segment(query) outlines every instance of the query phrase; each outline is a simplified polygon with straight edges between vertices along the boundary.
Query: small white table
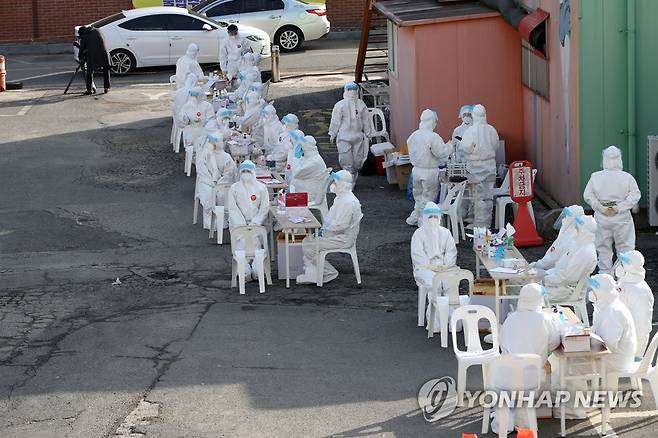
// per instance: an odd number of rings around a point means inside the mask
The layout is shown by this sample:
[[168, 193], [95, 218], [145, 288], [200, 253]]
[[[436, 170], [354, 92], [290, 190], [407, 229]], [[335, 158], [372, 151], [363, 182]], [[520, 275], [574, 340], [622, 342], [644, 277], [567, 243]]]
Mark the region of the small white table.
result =
[[[491, 269], [503, 267], [502, 260], [498, 260], [494, 257], [489, 257], [482, 252], [474, 251], [476, 258], [476, 279], [480, 279], [481, 264], [485, 267], [494, 281], [495, 287], [495, 313], [499, 324], [501, 323], [500, 318], [500, 303], [505, 300], [514, 300], [519, 298], [519, 295], [507, 295], [507, 284], [524, 285], [537, 279], [536, 277], [525, 272], [515, 274], [507, 273], [492, 272]], [[504, 258], [515, 258], [522, 261], [518, 269], [527, 269], [528, 263], [520, 252], [516, 246], [505, 250]]]
[[[561, 345], [554, 353], [559, 362], [559, 388], [564, 391], [567, 380], [600, 379], [601, 383], [601, 389], [608, 390], [607, 377], [606, 362], [605, 358], [610, 352], [604, 344], [592, 339], [591, 351], [565, 353]], [[567, 375], [566, 371], [570, 360], [577, 360], [580, 362], [590, 361], [592, 365], [592, 372], [587, 374]], [[601, 435], [605, 436], [610, 412], [609, 404], [606, 399], [602, 408], [602, 416]], [[566, 437], [566, 430], [565, 415], [566, 407], [564, 403], [560, 403], [560, 409], [561, 437]]]
[[[280, 225], [285, 236], [285, 255], [286, 277], [286, 288], [290, 287], [289, 241], [292, 235], [296, 234], [295, 231], [304, 230], [304, 234], [309, 234], [309, 232], [314, 231], [316, 236], [316, 243], [319, 251], [318, 231], [322, 226], [308, 207], [287, 207], [285, 211], [279, 211], [277, 206], [270, 206], [270, 213]], [[293, 216], [305, 217], [306, 221], [302, 223], [293, 223], [288, 219]], [[272, 229], [272, 240], [274, 239], [273, 226]]]

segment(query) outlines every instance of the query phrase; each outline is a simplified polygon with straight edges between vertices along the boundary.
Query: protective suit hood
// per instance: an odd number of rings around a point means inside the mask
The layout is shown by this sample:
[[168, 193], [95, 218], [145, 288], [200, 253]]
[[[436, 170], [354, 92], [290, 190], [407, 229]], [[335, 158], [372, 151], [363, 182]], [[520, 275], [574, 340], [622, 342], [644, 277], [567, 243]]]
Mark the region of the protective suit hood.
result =
[[438, 115], [436, 112], [429, 109], [425, 109], [422, 113], [420, 118], [419, 129], [430, 130], [434, 130], [438, 122]]
[[473, 110], [474, 106], [475, 105], [470, 105], [466, 104], [468, 105], [463, 105], [460, 109], [458, 117], [461, 118], [462, 118], [467, 114], [471, 114]]
[[591, 216], [579, 216], [574, 219], [576, 226], [577, 232], [575, 238], [579, 243], [586, 243], [593, 242], [595, 237], [597, 226], [596, 220]]
[[603, 150], [602, 157], [602, 166], [604, 170], [623, 170], [623, 164], [622, 155], [620, 149], [615, 146], [610, 146]]
[[562, 224], [561, 226], [566, 228], [570, 227], [573, 223], [576, 217], [584, 216], [584, 210], [582, 206], [578, 205], [573, 205], [564, 208], [561, 214], [562, 220]]
[[199, 52], [198, 44], [192, 43], [190, 44], [189, 44], [187, 49], [186, 52], [186, 56], [194, 60], [196, 60]]
[[314, 153], [318, 152], [316, 139], [312, 136], [308, 135], [304, 136], [301, 142], [301, 146], [304, 152], [304, 154]]
[[608, 274], [598, 274], [590, 277], [590, 287], [596, 298], [595, 303], [598, 311], [602, 310], [620, 296], [616, 283], [613, 277]]
[[532, 311], [539, 312], [542, 310], [543, 302], [543, 297], [545, 289], [540, 285], [536, 283], [531, 283], [522, 287], [518, 302], [517, 311]]
[[351, 173], [345, 170], [341, 170], [330, 174], [333, 179], [336, 186], [336, 194], [340, 195], [351, 191], [352, 186], [353, 178]]
[[346, 99], [356, 99], [358, 96], [358, 85], [354, 82], [349, 82], [345, 84], [344, 89], [343, 98]]
[[472, 111], [473, 121], [474, 126], [475, 125], [480, 124], [486, 124], [487, 122], [486, 114], [486, 110], [484, 106], [480, 104], [476, 104]]
[[299, 125], [299, 120], [297, 116], [293, 114], [286, 114], [281, 120], [281, 121], [285, 126], [288, 131], [293, 131], [298, 129]]
[[[258, 184], [255, 173], [256, 166], [251, 160], [247, 160], [240, 164], [239, 168], [240, 176], [240, 181], [247, 185], [253, 185]], [[245, 174], [246, 172], [249, 176], [245, 178], [241, 175]]]
[[646, 272], [644, 266], [645, 260], [643, 255], [638, 250], [634, 250], [622, 254], [618, 254], [618, 258], [620, 263], [615, 272], [621, 282], [634, 283], [638, 283], [645, 280], [645, 276]]

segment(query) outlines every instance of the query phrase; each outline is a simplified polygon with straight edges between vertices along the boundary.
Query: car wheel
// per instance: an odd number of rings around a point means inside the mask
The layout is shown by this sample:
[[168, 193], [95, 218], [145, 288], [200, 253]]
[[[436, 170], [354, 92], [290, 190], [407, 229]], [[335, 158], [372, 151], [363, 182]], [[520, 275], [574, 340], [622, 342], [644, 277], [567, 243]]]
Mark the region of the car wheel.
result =
[[291, 52], [297, 50], [301, 47], [303, 41], [303, 37], [302, 33], [299, 29], [291, 27], [287, 27], [279, 30], [275, 36], [275, 42], [279, 47], [282, 52]]
[[136, 65], [136, 61], [134, 56], [128, 50], [118, 49], [120, 50], [115, 50], [110, 53], [110, 57], [111, 69], [112, 73], [118, 75], [124, 75], [134, 71]]

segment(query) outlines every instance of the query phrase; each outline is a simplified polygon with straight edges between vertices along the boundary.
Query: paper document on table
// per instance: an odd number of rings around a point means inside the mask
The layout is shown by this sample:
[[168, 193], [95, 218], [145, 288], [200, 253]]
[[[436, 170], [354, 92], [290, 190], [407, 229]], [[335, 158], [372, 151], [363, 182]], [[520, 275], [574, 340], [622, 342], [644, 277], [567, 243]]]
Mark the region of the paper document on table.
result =
[[298, 224], [302, 223], [311, 222], [311, 220], [302, 216], [289, 216], [288, 219], [288, 221], [294, 224]]
[[509, 268], [503, 267], [497, 267], [495, 268], [489, 269], [490, 274], [491, 273], [508, 274], [517, 274], [523, 271], [522, 269]]
[[209, 92], [210, 88], [218, 81], [215, 78], [211, 77], [209, 77], [207, 82], [204, 84], [203, 89], [205, 93]]
[[278, 184], [279, 182], [279, 181], [273, 178], [257, 178], [258, 181], [264, 184], [269, 185], [274, 184]]

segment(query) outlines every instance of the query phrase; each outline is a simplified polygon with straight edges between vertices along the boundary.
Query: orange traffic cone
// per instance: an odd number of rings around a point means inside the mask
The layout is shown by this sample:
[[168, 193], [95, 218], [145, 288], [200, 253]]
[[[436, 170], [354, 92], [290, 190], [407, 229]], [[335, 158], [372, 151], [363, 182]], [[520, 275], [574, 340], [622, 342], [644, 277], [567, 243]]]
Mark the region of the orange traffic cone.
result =
[[533, 430], [529, 429], [519, 429], [517, 433], [517, 438], [536, 438], [536, 436]]

